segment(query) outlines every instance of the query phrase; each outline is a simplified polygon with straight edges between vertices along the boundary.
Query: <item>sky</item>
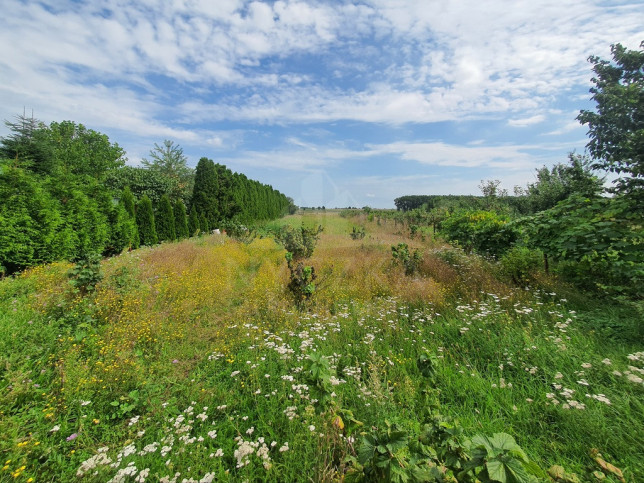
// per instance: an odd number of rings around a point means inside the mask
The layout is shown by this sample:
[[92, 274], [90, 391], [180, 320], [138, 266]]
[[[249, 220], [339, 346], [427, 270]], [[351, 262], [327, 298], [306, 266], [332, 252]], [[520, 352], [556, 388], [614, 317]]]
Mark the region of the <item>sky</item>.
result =
[[[280, 190], [301, 206], [393, 208], [395, 197], [412, 194], [480, 194], [481, 180], [498, 179], [508, 192], [535, 180], [535, 169], [566, 162], [569, 152], [584, 153], [587, 129], [574, 120], [581, 109], [592, 109], [590, 54], [609, 60], [611, 43], [637, 49], [644, 38], [644, 1], [554, 0], [302, 0], [248, 1], [244, 0], [32, 1], [4, 0], [0, 47], [0, 117], [8, 121], [25, 112], [44, 122], [71, 120], [105, 134], [127, 151], [128, 164], [136, 165], [167, 138], [182, 147], [192, 167], [204, 156]], [[6, 126], [0, 126], [0, 137], [9, 134]]]

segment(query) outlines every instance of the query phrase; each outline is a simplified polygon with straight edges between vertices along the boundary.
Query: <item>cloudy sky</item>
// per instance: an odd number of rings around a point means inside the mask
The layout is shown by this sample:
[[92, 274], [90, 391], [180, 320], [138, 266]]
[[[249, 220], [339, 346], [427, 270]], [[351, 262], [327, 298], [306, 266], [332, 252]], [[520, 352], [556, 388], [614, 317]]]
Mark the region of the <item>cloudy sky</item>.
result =
[[281, 190], [301, 205], [393, 207], [393, 198], [407, 194], [478, 194], [481, 179], [499, 179], [507, 189], [534, 180], [534, 168], [566, 161], [568, 151], [584, 152], [587, 131], [574, 120], [580, 109], [591, 109], [589, 54], [610, 59], [610, 45], [619, 42], [635, 50], [644, 38], [644, 2], [612, 0], [302, 0], [248, 1], [244, 0], [32, 1], [4, 0], [0, 42], [0, 115], [9, 120], [25, 110], [44, 122], [71, 120], [108, 135], [128, 152], [129, 163], [135, 165], [166, 138], [182, 146], [193, 167], [203, 155]]

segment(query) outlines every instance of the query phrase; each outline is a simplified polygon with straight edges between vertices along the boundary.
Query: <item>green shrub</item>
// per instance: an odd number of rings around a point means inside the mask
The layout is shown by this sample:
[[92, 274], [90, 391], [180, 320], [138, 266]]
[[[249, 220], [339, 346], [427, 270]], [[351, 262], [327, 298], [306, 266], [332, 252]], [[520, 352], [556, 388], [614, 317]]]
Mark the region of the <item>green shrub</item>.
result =
[[136, 213], [139, 236], [141, 245], [155, 245], [158, 241], [153, 210], [151, 201], [148, 197], [144, 195], [138, 204]]
[[512, 279], [515, 284], [524, 284], [533, 280], [535, 275], [541, 270], [544, 265], [544, 255], [540, 250], [536, 250], [525, 247], [521, 247], [515, 246], [509, 250], [500, 258], [499, 262], [502, 274]]
[[441, 232], [449, 241], [456, 242], [467, 252], [475, 251], [481, 254], [487, 254], [497, 257], [503, 254], [516, 241], [518, 234], [517, 229], [512, 225], [508, 225], [509, 217], [489, 211], [478, 210], [474, 211], [459, 211], [446, 218], [441, 224]]
[[353, 241], [354, 240], [359, 240], [364, 239], [365, 235], [366, 235], [364, 227], [357, 228], [354, 226], [350, 235]]
[[392, 256], [394, 260], [394, 263], [400, 263], [405, 269], [405, 275], [413, 275], [418, 270], [422, 257], [419, 251], [416, 249], [410, 252], [407, 244], [403, 243], [399, 243], [398, 245], [392, 245]]
[[155, 219], [156, 228], [159, 241], [173, 241], [176, 239], [176, 235], [174, 211], [169, 197], [166, 193], [160, 200]]
[[67, 273], [70, 280], [70, 284], [83, 296], [95, 290], [96, 285], [102, 280], [103, 276], [101, 270], [101, 256], [95, 253], [88, 253], [82, 255], [76, 259], [76, 265]]

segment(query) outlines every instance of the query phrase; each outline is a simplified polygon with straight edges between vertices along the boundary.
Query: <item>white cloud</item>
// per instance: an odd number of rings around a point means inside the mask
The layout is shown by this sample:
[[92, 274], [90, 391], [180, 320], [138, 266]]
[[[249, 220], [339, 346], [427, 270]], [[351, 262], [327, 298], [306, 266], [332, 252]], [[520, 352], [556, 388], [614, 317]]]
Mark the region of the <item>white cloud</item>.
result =
[[525, 127], [543, 122], [546, 118], [544, 114], [540, 114], [525, 118], [513, 119], [508, 120], [508, 125], [515, 127]]

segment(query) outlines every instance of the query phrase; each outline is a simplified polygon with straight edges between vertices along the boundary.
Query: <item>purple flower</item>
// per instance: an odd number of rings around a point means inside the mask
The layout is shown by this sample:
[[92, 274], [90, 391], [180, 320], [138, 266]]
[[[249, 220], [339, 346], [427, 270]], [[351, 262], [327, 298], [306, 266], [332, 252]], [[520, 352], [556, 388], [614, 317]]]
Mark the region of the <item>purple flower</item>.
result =
[[176, 359], [175, 359], [171, 362], [174, 364], [178, 363], [179, 361]]
[[78, 433], [74, 433], [72, 434], [66, 438], [67, 441], [71, 441], [77, 438], [78, 437]]

